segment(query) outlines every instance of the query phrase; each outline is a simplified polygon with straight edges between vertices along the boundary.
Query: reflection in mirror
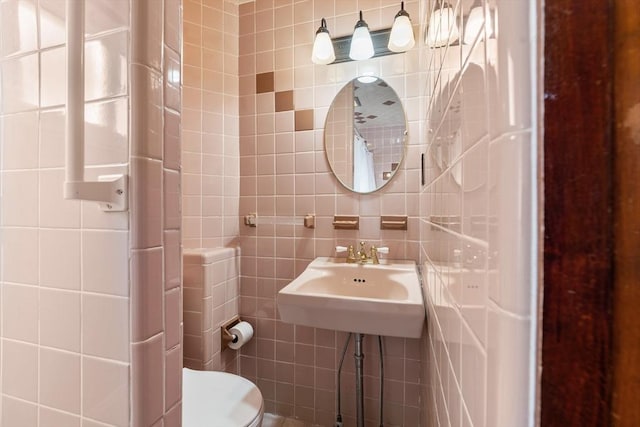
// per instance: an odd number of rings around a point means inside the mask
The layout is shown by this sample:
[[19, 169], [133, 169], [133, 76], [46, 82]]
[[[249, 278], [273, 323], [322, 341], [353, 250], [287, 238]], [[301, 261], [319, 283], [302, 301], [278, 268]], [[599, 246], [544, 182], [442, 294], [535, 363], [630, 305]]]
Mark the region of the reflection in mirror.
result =
[[463, 172], [460, 158], [463, 152], [475, 144], [488, 133], [486, 125], [486, 113], [485, 73], [483, 67], [476, 63], [470, 61], [464, 71], [454, 74], [434, 98], [432, 110], [428, 120], [429, 130], [430, 152], [437, 167], [442, 172], [451, 167], [452, 178], [458, 185], [462, 185]]
[[404, 157], [406, 137], [406, 121], [401, 102], [394, 90], [382, 79], [370, 76], [363, 76], [355, 79], [345, 85], [336, 96], [328, 113], [325, 125], [325, 152], [332, 171], [341, 184], [352, 191], [360, 193], [368, 193], [378, 190], [392, 180]]

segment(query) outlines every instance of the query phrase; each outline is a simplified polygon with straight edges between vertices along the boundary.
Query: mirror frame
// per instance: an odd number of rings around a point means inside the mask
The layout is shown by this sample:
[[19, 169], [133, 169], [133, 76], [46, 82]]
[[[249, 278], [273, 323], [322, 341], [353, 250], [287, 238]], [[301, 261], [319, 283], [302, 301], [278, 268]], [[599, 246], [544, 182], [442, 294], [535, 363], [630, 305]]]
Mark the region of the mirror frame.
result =
[[[332, 176], [347, 190], [352, 193], [362, 195], [373, 194], [383, 189], [388, 186], [403, 167], [407, 156], [409, 136], [409, 129], [407, 115], [404, 106], [403, 101], [392, 86], [380, 77], [376, 76], [367, 75], [365, 76], [358, 76], [346, 82], [335, 95], [327, 111], [323, 128], [323, 151]], [[386, 83], [389, 88], [393, 91], [399, 102], [399, 106], [402, 108], [404, 129], [403, 138], [402, 156], [395, 170], [392, 171], [390, 177], [381, 185], [375, 189], [367, 192], [357, 191], [350, 187], [335, 173], [334, 168], [329, 158], [327, 147], [326, 129], [329, 118], [329, 114], [334, 104], [336, 97], [350, 84], [363, 77], [368, 78], [374, 77]]]

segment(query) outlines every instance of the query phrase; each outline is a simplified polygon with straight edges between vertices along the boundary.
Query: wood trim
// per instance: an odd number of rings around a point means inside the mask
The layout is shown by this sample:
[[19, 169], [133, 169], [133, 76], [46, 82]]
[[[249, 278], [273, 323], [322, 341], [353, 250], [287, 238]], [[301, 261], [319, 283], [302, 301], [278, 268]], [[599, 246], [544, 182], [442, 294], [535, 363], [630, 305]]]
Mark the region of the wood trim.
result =
[[637, 427], [640, 423], [640, 407], [638, 403], [640, 394], [640, 323], [639, 319], [640, 301], [640, 92], [640, 12], [636, 0], [615, 0], [614, 31], [615, 49], [614, 55], [615, 133], [615, 197], [614, 202], [615, 264], [613, 379], [612, 425], [618, 427]]
[[600, 0], [559, 0], [545, 3], [544, 78], [544, 236], [543, 251], [544, 297], [542, 326], [543, 330], [541, 360], [540, 425], [546, 427], [556, 426], [609, 427], [611, 384], [609, 373], [612, 348], [611, 318], [613, 273], [613, 230], [611, 209], [613, 197], [613, 120], [610, 5]]

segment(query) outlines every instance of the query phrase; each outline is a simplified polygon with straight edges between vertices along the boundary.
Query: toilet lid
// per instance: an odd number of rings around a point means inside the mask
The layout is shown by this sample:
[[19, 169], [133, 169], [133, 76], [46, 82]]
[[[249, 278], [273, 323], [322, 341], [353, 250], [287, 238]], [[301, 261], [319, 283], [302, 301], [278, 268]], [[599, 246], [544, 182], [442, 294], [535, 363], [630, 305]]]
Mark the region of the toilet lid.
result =
[[240, 376], [218, 371], [196, 371], [183, 367], [183, 394], [182, 409], [183, 427], [200, 427], [204, 426], [227, 427], [251, 426], [255, 419], [261, 416], [263, 400], [260, 390], [250, 381]]

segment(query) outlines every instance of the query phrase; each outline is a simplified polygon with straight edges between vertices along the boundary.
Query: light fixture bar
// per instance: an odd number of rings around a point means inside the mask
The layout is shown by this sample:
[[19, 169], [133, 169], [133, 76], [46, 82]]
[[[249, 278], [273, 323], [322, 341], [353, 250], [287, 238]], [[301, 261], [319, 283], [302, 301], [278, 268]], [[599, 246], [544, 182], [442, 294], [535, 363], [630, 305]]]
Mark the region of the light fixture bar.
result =
[[[378, 57], [396, 54], [401, 52], [392, 52], [387, 48], [389, 37], [391, 32], [391, 28], [389, 28], [369, 32], [373, 43], [374, 51], [373, 57]], [[331, 64], [353, 61], [349, 56], [350, 46], [352, 35], [345, 36], [339, 37], [332, 39], [336, 58]]]

